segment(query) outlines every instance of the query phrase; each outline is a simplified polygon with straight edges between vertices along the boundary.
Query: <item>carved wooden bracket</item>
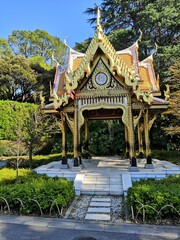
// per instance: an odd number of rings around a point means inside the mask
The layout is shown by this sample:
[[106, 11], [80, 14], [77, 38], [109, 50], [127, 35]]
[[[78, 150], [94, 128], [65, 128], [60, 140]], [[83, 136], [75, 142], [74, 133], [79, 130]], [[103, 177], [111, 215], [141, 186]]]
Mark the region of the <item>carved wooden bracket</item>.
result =
[[153, 124], [157, 117], [156, 113], [152, 118], [151, 120], [150, 118], [148, 125], [148, 129], [150, 130]]
[[73, 135], [74, 131], [74, 126], [75, 128], [74, 119], [75, 118], [71, 118], [66, 112], [65, 114], [67, 121], [68, 126], [70, 129]]
[[133, 119], [134, 129], [135, 129], [141, 117], [144, 110], [144, 109], [143, 107], [140, 111], [138, 116], [134, 116]]

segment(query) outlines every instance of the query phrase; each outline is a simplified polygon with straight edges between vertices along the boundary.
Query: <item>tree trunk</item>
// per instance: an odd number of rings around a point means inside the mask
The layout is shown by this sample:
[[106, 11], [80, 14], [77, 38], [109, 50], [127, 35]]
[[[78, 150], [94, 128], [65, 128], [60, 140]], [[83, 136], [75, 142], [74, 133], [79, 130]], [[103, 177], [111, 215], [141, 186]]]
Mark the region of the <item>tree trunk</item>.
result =
[[30, 144], [29, 151], [29, 157], [30, 169], [32, 169], [32, 146]]

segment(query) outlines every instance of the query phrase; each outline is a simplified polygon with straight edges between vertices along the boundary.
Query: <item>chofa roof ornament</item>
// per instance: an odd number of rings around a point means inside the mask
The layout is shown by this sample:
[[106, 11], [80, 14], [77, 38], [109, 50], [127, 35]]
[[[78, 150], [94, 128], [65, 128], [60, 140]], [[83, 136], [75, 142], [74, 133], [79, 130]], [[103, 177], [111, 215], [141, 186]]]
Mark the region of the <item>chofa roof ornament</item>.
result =
[[143, 41], [142, 40], [142, 34], [143, 34], [140, 28], [139, 30], [140, 34], [138, 39], [136, 41], [136, 46], [139, 47], [139, 42]]
[[100, 10], [98, 6], [97, 11], [97, 39], [98, 41], [102, 41], [102, 35], [103, 31], [102, 27], [100, 23]]

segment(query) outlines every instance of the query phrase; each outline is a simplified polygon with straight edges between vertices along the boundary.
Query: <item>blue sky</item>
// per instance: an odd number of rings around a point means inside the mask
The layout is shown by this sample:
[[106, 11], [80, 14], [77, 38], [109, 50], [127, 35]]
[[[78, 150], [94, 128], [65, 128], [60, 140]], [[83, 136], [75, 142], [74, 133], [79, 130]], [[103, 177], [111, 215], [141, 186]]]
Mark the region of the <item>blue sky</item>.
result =
[[50, 35], [59, 37], [62, 40], [66, 39], [67, 44], [74, 48], [75, 42], [80, 42], [94, 35], [94, 30], [91, 25], [87, 23], [87, 19], [93, 16], [82, 13], [88, 8], [94, 7], [95, 2], [99, 7], [102, 0], [0, 0], [0, 38], [6, 38], [11, 34], [13, 30], [30, 30], [41, 29], [47, 31]]

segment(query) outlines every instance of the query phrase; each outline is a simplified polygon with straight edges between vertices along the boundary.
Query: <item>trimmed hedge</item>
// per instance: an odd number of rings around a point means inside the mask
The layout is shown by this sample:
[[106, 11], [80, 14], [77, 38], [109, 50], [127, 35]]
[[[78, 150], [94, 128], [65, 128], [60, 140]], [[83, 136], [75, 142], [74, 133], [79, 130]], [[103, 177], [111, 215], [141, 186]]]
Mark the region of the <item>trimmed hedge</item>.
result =
[[[42, 165], [45, 165], [51, 162], [56, 161], [60, 161], [62, 159], [62, 155], [61, 153], [59, 154], [42, 155], [37, 155], [33, 156], [33, 160], [32, 167], [35, 168], [36, 168]], [[20, 166], [20, 168], [29, 168], [30, 166], [29, 159], [28, 161], [28, 156], [22, 156], [21, 155], [20, 160], [23, 160], [23, 162]], [[16, 159], [16, 157], [12, 156], [14, 157], [6, 157], [0, 158], [2, 160], [8, 160], [8, 167], [12, 167], [12, 161], [13, 163]], [[68, 153], [67, 156], [69, 158], [73, 158], [73, 153]]]
[[128, 189], [127, 202], [129, 209], [133, 208], [134, 214], [137, 219], [143, 220], [143, 207], [145, 211], [146, 220], [151, 220], [155, 221], [157, 218], [166, 219], [177, 219], [180, 224], [180, 175], [176, 176], [171, 176], [167, 178], [159, 180], [151, 179], [143, 180], [137, 181], [139, 182], [134, 182], [132, 187]]
[[180, 151], [175, 151], [169, 150], [171, 151], [159, 150], [152, 150], [152, 157], [160, 160], [166, 160], [175, 164], [180, 165]]
[[[7, 201], [10, 207], [11, 211], [15, 213], [31, 214], [40, 215], [41, 213], [50, 215], [50, 209], [52, 208], [57, 214], [57, 208], [62, 209], [67, 208], [70, 204], [74, 198], [75, 194], [73, 182], [62, 178], [50, 178], [45, 175], [39, 175], [29, 170], [20, 169], [20, 176], [18, 184], [12, 184], [13, 180], [15, 181], [15, 172], [11, 169], [4, 169], [0, 171], [0, 205], [2, 206], [3, 212], [7, 211], [7, 206], [5, 200]], [[23, 204], [22, 206], [21, 201]]]

